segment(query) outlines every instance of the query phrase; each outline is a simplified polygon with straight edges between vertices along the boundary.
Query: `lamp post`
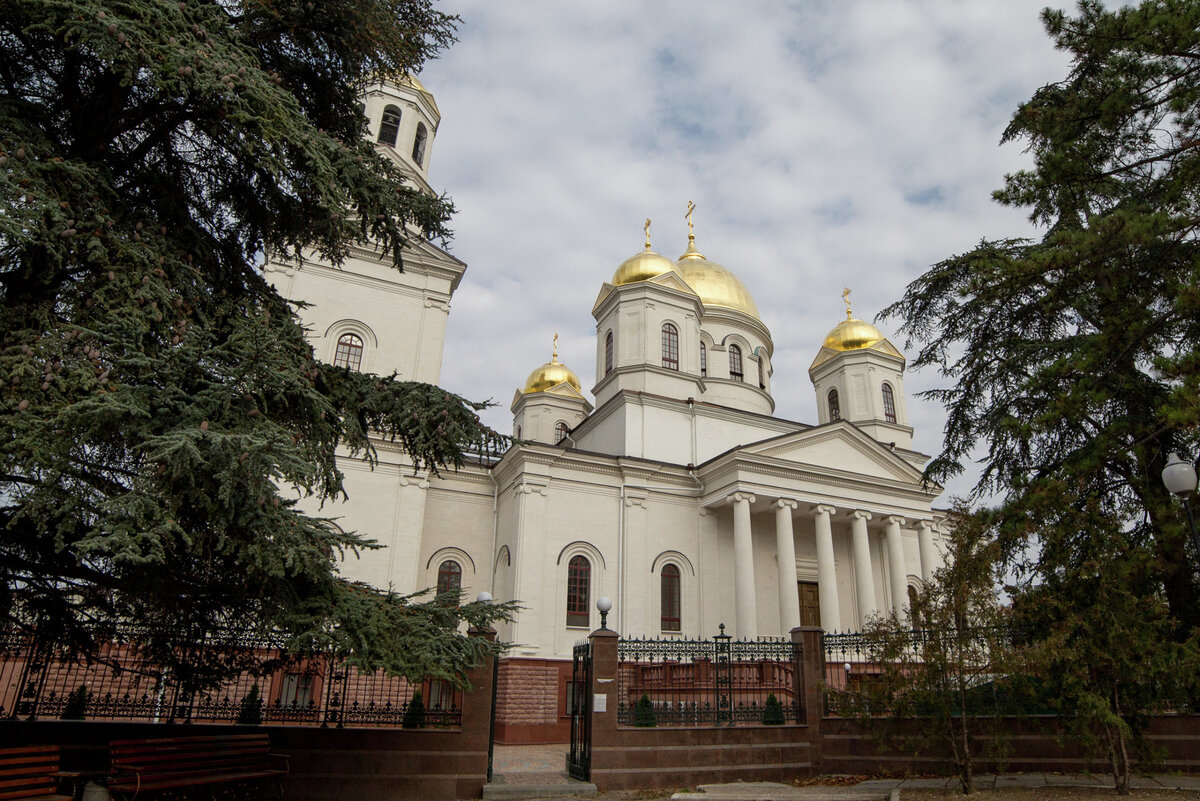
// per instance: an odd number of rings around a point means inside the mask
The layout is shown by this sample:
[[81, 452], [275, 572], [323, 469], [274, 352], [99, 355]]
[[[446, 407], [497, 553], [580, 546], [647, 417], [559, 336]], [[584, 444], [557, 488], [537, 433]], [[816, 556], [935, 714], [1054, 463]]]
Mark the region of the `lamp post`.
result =
[[612, 609], [613, 603], [611, 599], [606, 596], [600, 596], [596, 602], [596, 606], [601, 615], [601, 623], [600, 630], [607, 630], [607, 618], [608, 612]]
[[1197, 490], [1197, 473], [1195, 465], [1181, 459], [1177, 453], [1170, 453], [1167, 464], [1162, 471], [1162, 479], [1164, 484], [1171, 493], [1180, 497], [1184, 505], [1190, 532], [1196, 551], [1196, 558], [1200, 561], [1200, 535], [1197, 531], [1196, 522], [1190, 502], [1190, 498]]

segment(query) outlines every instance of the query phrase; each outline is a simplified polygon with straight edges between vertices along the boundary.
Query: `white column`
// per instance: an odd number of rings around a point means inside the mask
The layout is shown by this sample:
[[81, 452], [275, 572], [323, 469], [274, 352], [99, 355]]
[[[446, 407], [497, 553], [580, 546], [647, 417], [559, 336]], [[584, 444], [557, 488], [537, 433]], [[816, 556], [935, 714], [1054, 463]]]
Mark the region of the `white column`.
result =
[[901, 531], [901, 527], [905, 521], [902, 517], [894, 516], [889, 516], [885, 520], [891, 590], [892, 611], [899, 617], [903, 616], [905, 606], [907, 602], [907, 576]]
[[751, 530], [750, 504], [757, 500], [753, 494], [738, 492], [729, 496], [727, 502], [733, 505], [736, 619], [736, 627], [734, 633], [737, 637], [746, 638], [757, 636], [756, 619], [756, 590], [754, 580], [753, 553]]
[[836, 511], [833, 506], [819, 505], [812, 509], [815, 516], [816, 548], [818, 567], [818, 585], [820, 612], [822, 628], [827, 632], [841, 632], [840, 612], [831, 524], [831, 515]]
[[873, 516], [868, 512], [859, 510], [851, 513], [852, 542], [860, 627], [865, 626], [868, 617], [877, 611], [874, 589], [873, 570], [871, 559], [867, 523]]
[[793, 532], [792, 511], [798, 507], [796, 500], [780, 499], [775, 502], [780, 621], [783, 635], [801, 625], [800, 611], [796, 572], [796, 562]]
[[928, 582], [932, 581], [936, 564], [937, 556], [932, 535], [932, 521], [921, 520], [918, 524], [918, 540], [921, 571], [923, 581]]

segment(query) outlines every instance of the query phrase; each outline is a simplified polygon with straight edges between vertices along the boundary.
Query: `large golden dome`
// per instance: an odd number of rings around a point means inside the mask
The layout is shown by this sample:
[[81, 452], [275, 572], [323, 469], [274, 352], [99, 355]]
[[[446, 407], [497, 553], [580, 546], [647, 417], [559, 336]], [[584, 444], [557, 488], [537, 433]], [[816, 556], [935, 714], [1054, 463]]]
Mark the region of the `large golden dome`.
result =
[[876, 327], [871, 324], [856, 318], [848, 318], [831, 330], [825, 339], [823, 346], [838, 351], [848, 351], [871, 347], [884, 339], [883, 335]]
[[728, 270], [721, 265], [707, 260], [695, 247], [694, 238], [690, 237], [688, 249], [677, 262], [678, 268], [684, 280], [700, 298], [706, 307], [722, 307], [744, 312], [759, 320], [759, 312], [752, 296], [742, 282]]
[[668, 272], [679, 272], [676, 264], [669, 259], [647, 249], [627, 259], [618, 267], [613, 276], [611, 283], [618, 286], [647, 280]]

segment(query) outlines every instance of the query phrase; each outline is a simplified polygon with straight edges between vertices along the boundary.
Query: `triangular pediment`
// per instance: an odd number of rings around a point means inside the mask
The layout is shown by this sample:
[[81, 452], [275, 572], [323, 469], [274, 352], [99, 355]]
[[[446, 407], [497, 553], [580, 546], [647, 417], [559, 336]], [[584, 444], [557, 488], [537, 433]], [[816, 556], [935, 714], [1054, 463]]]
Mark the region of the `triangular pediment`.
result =
[[593, 315], [599, 307], [612, 293], [615, 289], [615, 286], [607, 282], [603, 284], [592, 309]]
[[822, 466], [864, 477], [915, 483], [921, 482], [922, 473], [887, 447], [868, 436], [849, 423], [839, 422], [816, 427], [752, 444], [741, 449], [742, 453], [757, 455], [800, 465]]
[[543, 396], [549, 395], [574, 401], [582, 401], [588, 411], [592, 408], [590, 401], [578, 390], [568, 382], [565, 381], [538, 392], [526, 393], [520, 389], [516, 390], [510, 407], [515, 413], [517, 405], [523, 400], [528, 402]]
[[667, 272], [649, 279], [645, 282], [667, 287], [691, 295], [696, 295], [695, 291], [688, 285], [678, 273], [672, 272]]
[[[899, 359], [903, 365], [906, 357], [889, 341], [885, 338], [861, 350], [879, 353]], [[810, 372], [823, 363], [844, 353], [853, 353], [861, 351], [842, 351], [827, 347], [823, 345], [809, 367]]]

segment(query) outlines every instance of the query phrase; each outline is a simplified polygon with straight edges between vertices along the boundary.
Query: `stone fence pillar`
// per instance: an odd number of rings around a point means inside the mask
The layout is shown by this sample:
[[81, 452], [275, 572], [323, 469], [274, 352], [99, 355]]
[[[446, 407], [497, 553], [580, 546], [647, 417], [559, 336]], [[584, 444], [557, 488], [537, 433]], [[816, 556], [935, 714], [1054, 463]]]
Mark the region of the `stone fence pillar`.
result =
[[[462, 720], [461, 724], [462, 744], [459, 750], [488, 753], [491, 736], [494, 671], [495, 657], [488, 657], [481, 664], [467, 672], [466, 677], [471, 689], [463, 694]], [[492, 642], [496, 640], [497, 635], [495, 629], [471, 627], [467, 634]]]
[[617, 734], [618, 681], [618, 633], [610, 629], [598, 629], [589, 635], [592, 659], [592, 676], [591, 763], [592, 769], [610, 767], [604, 764], [605, 749], [618, 745]]
[[804, 720], [798, 722], [808, 725], [813, 744], [819, 748], [821, 723], [824, 713], [824, 703], [822, 687], [825, 673], [822, 627], [802, 626], [790, 630], [791, 642], [799, 644], [799, 650], [796, 681], [797, 691], [802, 699], [804, 707]]

